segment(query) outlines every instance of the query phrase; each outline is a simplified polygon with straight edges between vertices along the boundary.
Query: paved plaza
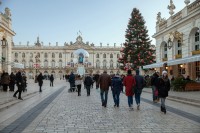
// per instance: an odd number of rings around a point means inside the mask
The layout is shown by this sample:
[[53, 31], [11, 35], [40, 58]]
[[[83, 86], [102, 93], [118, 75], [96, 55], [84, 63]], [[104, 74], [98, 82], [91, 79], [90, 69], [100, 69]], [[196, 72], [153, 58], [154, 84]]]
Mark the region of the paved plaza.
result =
[[[91, 96], [86, 96], [86, 90], [82, 88], [82, 94], [79, 98], [76, 93], [68, 93], [69, 84], [64, 80], [55, 80], [55, 87], [49, 87], [49, 81], [44, 81], [43, 92], [39, 94], [37, 84], [33, 83], [33, 81], [29, 81], [28, 87], [28, 91], [22, 94], [23, 101], [16, 99], [12, 97], [13, 92], [0, 92], [1, 99], [0, 108], [0, 133], [10, 133], [8, 132], [17, 133], [44, 133], [42, 132], [51, 133], [102, 133], [200, 133], [200, 108], [197, 103], [197, 106], [184, 103], [173, 100], [167, 99], [166, 103], [168, 111], [166, 115], [160, 112], [160, 105], [152, 103], [152, 98], [150, 92], [151, 88], [145, 88], [142, 94], [141, 110], [136, 110], [136, 105], [134, 100], [134, 111], [129, 111], [127, 103], [127, 98], [122, 92], [120, 96], [120, 108], [113, 108], [114, 103], [112, 98], [111, 91], [109, 91], [108, 103], [107, 108], [102, 107], [101, 104], [99, 90], [91, 89]], [[190, 92], [188, 92], [188, 96], [177, 94], [173, 92], [170, 92], [171, 95], [175, 97], [175, 94], [179, 97], [183, 96], [186, 99], [190, 99]], [[198, 101], [199, 92], [194, 93], [194, 103]], [[5, 101], [2, 97], [7, 98]]]

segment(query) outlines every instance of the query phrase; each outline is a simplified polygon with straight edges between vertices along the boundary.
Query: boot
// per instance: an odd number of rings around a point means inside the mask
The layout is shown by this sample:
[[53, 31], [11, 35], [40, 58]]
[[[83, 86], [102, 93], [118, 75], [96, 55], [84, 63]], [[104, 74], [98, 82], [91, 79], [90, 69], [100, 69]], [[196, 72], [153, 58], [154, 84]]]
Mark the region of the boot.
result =
[[165, 115], [166, 113], [166, 108], [163, 108], [163, 111]]
[[161, 105], [161, 112], [163, 112], [163, 107]]

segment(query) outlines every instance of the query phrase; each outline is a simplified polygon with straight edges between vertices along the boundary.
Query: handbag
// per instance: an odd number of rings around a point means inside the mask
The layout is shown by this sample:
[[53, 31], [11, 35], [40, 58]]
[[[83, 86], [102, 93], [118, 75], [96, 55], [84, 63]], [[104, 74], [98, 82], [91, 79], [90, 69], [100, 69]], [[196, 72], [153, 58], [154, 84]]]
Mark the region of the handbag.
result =
[[154, 92], [154, 95], [157, 96], [158, 96], [158, 90], [157, 88]]

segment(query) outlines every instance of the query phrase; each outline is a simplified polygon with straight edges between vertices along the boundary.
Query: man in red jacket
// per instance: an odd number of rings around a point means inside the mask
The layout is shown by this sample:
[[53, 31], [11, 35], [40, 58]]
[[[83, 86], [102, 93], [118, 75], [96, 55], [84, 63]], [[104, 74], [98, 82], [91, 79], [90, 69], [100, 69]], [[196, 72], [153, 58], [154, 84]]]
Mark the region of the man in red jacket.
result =
[[135, 78], [133, 76], [131, 70], [127, 70], [129, 71], [126, 73], [128, 73], [126, 77], [124, 78], [123, 83], [125, 87], [126, 91], [126, 95], [128, 98], [128, 103], [130, 111], [133, 110], [133, 97], [134, 93], [133, 86], [137, 85], [136, 84]]

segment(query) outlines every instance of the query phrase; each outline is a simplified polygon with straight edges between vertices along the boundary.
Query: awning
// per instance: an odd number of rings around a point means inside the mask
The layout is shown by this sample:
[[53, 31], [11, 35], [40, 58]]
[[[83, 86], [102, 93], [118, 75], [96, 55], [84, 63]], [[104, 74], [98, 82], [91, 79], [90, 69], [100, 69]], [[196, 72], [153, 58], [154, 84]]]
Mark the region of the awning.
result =
[[24, 64], [13, 62], [12, 65], [13, 69], [14, 68], [24, 69]]
[[200, 61], [200, 55], [195, 55], [197, 56], [192, 56], [179, 59], [167, 61], [167, 65], [170, 66], [180, 64], [188, 63], [193, 62]]
[[163, 67], [164, 63], [167, 63], [165, 62], [158, 62], [160, 63], [156, 63], [148, 65], [143, 66], [143, 70], [144, 69], [156, 68]]

